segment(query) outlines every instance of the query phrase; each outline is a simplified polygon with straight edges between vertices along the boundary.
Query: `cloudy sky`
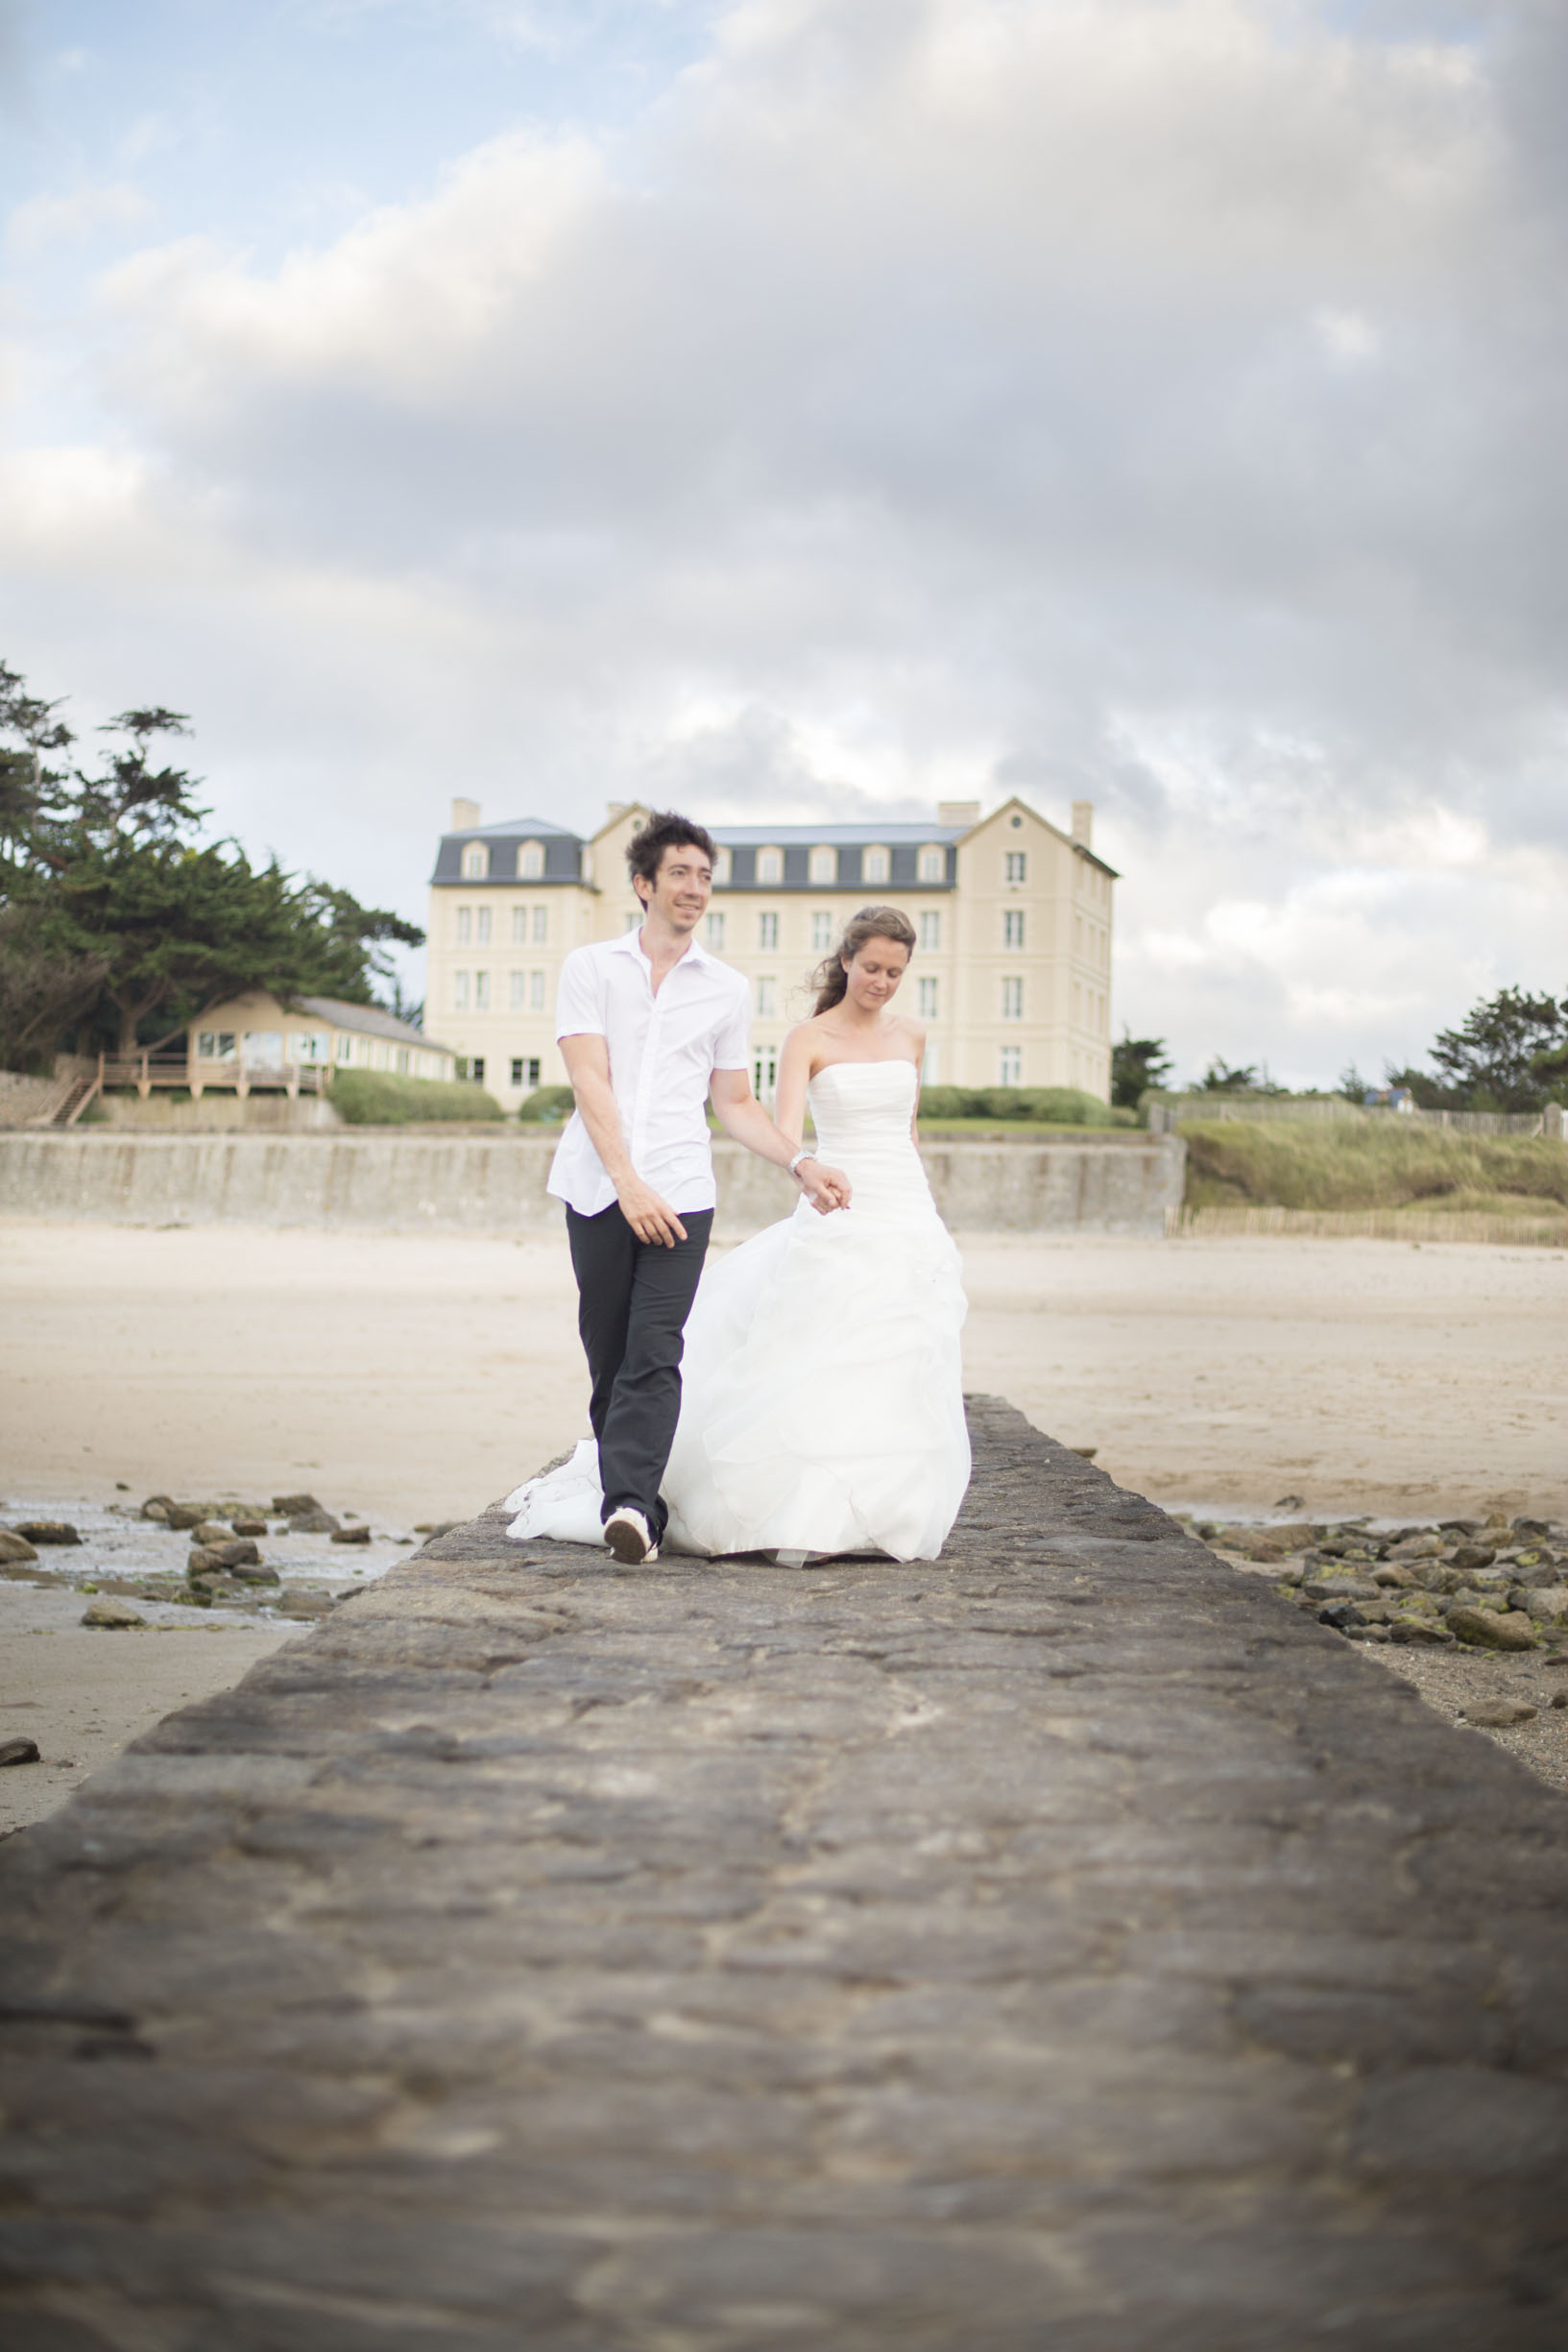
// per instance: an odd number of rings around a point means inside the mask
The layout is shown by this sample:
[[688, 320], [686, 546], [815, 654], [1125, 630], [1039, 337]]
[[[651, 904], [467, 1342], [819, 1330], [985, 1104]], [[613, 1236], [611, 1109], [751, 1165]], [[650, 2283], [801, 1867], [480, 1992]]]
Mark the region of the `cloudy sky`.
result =
[[217, 827], [418, 916], [449, 797], [590, 828], [612, 797], [668, 799], [712, 818], [927, 812], [937, 797], [1023, 795], [1060, 822], [1076, 796], [1097, 803], [1097, 844], [1122, 869], [1115, 1020], [1170, 1038], [1188, 1076], [1218, 1052], [1298, 1084], [1410, 1057], [1499, 983], [1567, 990], [1568, 546], [1568, 11], [1559, 0], [0, 0], [0, 652], [84, 726], [134, 700], [189, 711]]

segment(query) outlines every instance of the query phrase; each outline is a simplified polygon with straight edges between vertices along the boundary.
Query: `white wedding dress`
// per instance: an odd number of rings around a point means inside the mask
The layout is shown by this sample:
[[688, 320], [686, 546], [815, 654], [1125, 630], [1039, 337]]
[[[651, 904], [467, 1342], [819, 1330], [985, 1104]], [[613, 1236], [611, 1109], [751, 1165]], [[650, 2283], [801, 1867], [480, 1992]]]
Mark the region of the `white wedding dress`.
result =
[[[853, 1206], [822, 1217], [804, 1198], [789, 1218], [761, 1231], [706, 1268], [686, 1331], [681, 1418], [662, 1491], [670, 1514], [663, 1547], [709, 1557], [755, 1551], [804, 1554], [880, 1553], [901, 1561], [938, 1557], [970, 1480], [970, 1450], [962, 1400], [959, 1333], [967, 1311], [958, 1253], [936, 1210], [910, 1130], [918, 1081], [909, 1061], [832, 1063], [808, 1089], [821, 1159], [850, 1176]], [[602, 1543], [596, 1443], [588, 1438], [566, 1463], [510, 1494], [511, 1536]]]

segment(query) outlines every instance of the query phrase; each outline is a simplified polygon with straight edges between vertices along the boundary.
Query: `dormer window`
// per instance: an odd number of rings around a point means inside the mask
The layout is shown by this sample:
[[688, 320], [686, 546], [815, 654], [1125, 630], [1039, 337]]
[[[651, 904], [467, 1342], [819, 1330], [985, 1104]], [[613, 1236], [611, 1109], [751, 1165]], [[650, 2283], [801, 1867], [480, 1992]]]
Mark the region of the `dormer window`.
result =
[[464, 846], [461, 857], [461, 875], [465, 881], [488, 879], [490, 870], [490, 853], [488, 844], [481, 842], [470, 842]]
[[779, 885], [783, 883], [784, 870], [784, 861], [783, 849], [774, 845], [758, 849], [757, 857], [756, 877], [759, 885]]
[[817, 885], [832, 885], [836, 882], [838, 870], [838, 854], [836, 848], [830, 845], [819, 845], [811, 848], [808, 861], [808, 877], [811, 884]]
[[868, 846], [862, 853], [862, 883], [869, 885], [885, 885], [890, 881], [891, 863], [890, 850], [884, 845]]
[[716, 846], [712, 865], [712, 879], [715, 885], [729, 885], [732, 878], [732, 856], [729, 847]]
[[537, 841], [529, 841], [522, 844], [518, 853], [517, 872], [519, 879], [525, 881], [537, 881], [543, 878], [545, 867], [545, 852], [543, 844]]
[[929, 844], [921, 847], [918, 854], [917, 869], [919, 882], [929, 884], [940, 884], [946, 880], [947, 861], [945, 849], [939, 845]]

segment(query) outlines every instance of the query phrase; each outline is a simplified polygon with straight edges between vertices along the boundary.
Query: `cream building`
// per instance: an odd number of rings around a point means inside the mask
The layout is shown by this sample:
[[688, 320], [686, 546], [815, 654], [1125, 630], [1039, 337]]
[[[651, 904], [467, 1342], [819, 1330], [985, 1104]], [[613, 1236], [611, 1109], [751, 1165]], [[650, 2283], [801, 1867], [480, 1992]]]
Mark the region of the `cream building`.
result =
[[[256, 989], [208, 1006], [189, 1027], [182, 1080], [197, 1100], [206, 1090], [231, 1089], [243, 1094], [258, 1088], [321, 1089], [335, 1069], [350, 1068], [450, 1081], [455, 1075], [456, 1053], [377, 1006], [318, 997], [302, 997], [286, 1003], [262, 990]], [[175, 1075], [164, 1074], [153, 1082], [175, 1082]]]
[[[1092, 850], [1092, 804], [1075, 802], [1068, 834], [1014, 797], [982, 818], [979, 802], [939, 804], [934, 823], [710, 827], [719, 855], [703, 942], [747, 977], [753, 999], [754, 1084], [764, 1100], [773, 1093], [779, 1051], [788, 1028], [809, 1010], [808, 977], [856, 909], [869, 902], [893, 902], [911, 917], [919, 941], [904, 994], [928, 1030], [927, 1081], [969, 1085], [1075, 1086], [1108, 1100], [1110, 1087], [1110, 987], [1114, 870]], [[431, 884], [426, 1019], [495, 1096], [511, 1108], [538, 1085], [566, 1082], [554, 1033], [555, 986], [563, 957], [577, 945], [613, 935], [640, 920], [625, 867], [624, 847], [647, 812], [640, 805], [613, 806], [607, 822], [589, 839], [535, 818], [484, 826], [477, 803], [455, 800]]]

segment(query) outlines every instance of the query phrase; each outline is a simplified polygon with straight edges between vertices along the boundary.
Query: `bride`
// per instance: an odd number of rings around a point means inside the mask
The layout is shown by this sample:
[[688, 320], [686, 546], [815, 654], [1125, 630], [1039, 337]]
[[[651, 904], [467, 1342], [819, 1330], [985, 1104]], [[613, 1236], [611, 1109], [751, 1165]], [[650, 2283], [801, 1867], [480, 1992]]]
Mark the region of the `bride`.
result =
[[[769, 1551], [786, 1564], [845, 1553], [879, 1553], [900, 1561], [937, 1558], [967, 1489], [971, 1459], [962, 1401], [959, 1335], [966, 1310], [958, 1255], [933, 1203], [914, 1139], [924, 1031], [892, 1008], [916, 939], [907, 916], [893, 907], [868, 907], [850, 921], [838, 948], [818, 970], [815, 1013], [789, 1033], [781, 1057], [775, 1117], [798, 1146], [809, 1107], [822, 1155], [851, 1177], [852, 1207], [824, 1218], [807, 1201], [707, 1268], [687, 1327], [679, 1424], [661, 1492], [668, 1507], [667, 1548], [709, 1556]], [[566, 1464], [510, 1494], [511, 1537], [603, 1542], [596, 1446], [587, 1439]]]

